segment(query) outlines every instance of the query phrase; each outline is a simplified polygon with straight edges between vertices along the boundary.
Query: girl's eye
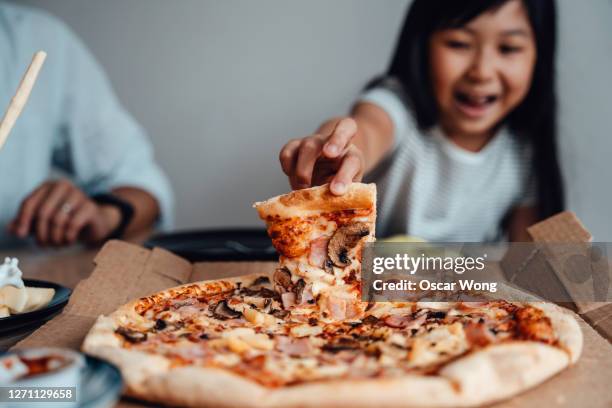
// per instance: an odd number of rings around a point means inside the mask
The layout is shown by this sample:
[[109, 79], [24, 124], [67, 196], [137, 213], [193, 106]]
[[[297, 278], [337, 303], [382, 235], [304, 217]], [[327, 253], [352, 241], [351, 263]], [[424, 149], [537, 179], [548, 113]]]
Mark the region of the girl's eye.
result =
[[500, 52], [503, 54], [511, 54], [520, 52], [523, 48], [522, 47], [507, 45], [501, 45], [500, 48]]
[[449, 40], [445, 43], [449, 48], [456, 49], [466, 49], [470, 48], [470, 44], [467, 42], [455, 40]]

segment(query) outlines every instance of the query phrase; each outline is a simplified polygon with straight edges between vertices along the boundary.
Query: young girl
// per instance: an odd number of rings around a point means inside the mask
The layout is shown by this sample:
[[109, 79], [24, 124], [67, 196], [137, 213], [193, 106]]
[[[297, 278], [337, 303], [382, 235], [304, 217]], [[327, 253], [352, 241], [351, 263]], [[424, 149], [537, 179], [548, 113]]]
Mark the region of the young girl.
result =
[[409, 234], [433, 241], [484, 242], [498, 240], [505, 234], [512, 240], [527, 239], [526, 227], [563, 209], [562, 181], [556, 155], [555, 134], [554, 52], [555, 46], [555, 9], [553, 0], [415, 0], [408, 13], [388, 75], [373, 81], [353, 108], [350, 117], [332, 119], [324, 123], [314, 135], [288, 142], [280, 152], [281, 164], [294, 189], [330, 182], [333, 194], [342, 195], [348, 183], [361, 180], [363, 175], [377, 183], [379, 194], [379, 216], [378, 235]]

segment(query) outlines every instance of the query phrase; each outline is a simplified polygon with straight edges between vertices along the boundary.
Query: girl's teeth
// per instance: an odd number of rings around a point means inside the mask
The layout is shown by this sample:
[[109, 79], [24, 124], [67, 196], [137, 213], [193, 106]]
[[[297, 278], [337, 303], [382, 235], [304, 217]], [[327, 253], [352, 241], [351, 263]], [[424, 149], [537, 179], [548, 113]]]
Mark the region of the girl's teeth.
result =
[[473, 98], [471, 99], [473, 103], [480, 104], [485, 104], [487, 101], [487, 97], [482, 97], [478, 98]]
[[457, 99], [461, 102], [475, 107], [484, 106], [494, 102], [498, 98], [494, 95], [488, 96], [477, 97], [464, 93], [457, 93]]

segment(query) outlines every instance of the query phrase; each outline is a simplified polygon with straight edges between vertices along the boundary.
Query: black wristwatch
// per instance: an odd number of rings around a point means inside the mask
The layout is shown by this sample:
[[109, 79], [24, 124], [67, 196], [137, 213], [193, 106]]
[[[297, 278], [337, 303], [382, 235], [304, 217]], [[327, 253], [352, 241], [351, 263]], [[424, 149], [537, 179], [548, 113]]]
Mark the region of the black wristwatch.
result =
[[115, 207], [120, 211], [121, 217], [119, 224], [109, 235], [106, 239], [117, 239], [123, 236], [127, 227], [134, 217], [134, 207], [129, 202], [114, 195], [106, 193], [102, 193], [91, 196], [92, 200], [101, 205], [110, 205]]

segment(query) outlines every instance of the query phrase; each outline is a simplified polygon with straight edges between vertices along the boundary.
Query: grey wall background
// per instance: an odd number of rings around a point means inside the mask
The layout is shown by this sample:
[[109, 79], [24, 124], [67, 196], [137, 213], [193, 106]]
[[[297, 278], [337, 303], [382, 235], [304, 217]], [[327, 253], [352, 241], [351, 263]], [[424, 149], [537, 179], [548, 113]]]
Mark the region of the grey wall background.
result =
[[[177, 197], [177, 228], [250, 225], [261, 225], [249, 203], [287, 191], [288, 185], [276, 160], [279, 149], [287, 139], [310, 133], [325, 117], [345, 113], [367, 79], [385, 70], [409, 0], [320, 0], [298, 1], [270, 0], [190, 0], [174, 1], [152, 0], [23, 0], [19, 2], [42, 7], [64, 20], [80, 35], [106, 69], [122, 102], [148, 130], [157, 151], [157, 157], [171, 178]], [[559, 59], [561, 154], [567, 186], [569, 208], [577, 212], [598, 239], [612, 241], [612, 27], [612, 0], [573, 1], [560, 0], [560, 42]]]

